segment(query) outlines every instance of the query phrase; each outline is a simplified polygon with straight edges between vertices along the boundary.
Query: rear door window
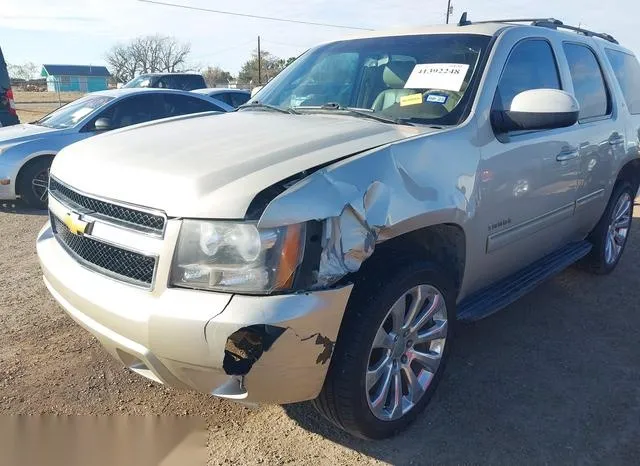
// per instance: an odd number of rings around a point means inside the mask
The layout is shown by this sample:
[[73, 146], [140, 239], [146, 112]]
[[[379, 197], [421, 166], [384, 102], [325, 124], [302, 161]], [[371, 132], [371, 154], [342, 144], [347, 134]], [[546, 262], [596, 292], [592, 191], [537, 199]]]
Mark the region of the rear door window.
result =
[[164, 94], [164, 99], [167, 116], [175, 116], [214, 111], [225, 111], [213, 103], [198, 98], [176, 94]]
[[206, 84], [203, 77], [198, 75], [177, 75], [174, 77], [175, 81], [175, 87], [172, 88], [188, 91], [205, 88]]
[[635, 56], [630, 54], [610, 49], [606, 49], [606, 53], [612, 67], [617, 80], [620, 86], [630, 113], [635, 114], [640, 114], [640, 64]]
[[600, 65], [593, 51], [588, 47], [583, 45], [571, 43], [565, 43], [563, 46], [568, 62], [573, 84], [575, 96], [580, 106], [580, 112], [579, 119], [582, 120], [599, 117], [603, 117], [609, 115], [611, 111], [611, 104], [608, 91], [605, 82]]

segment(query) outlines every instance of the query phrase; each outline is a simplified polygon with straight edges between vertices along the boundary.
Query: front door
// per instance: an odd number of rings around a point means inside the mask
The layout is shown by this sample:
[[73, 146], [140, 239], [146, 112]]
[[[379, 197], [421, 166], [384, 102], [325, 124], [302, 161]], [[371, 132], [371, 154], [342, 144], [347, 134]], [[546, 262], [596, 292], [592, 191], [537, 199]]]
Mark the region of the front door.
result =
[[[576, 231], [572, 222], [574, 211], [579, 169], [579, 149], [573, 140], [574, 127], [553, 130], [518, 132], [496, 135], [481, 147], [482, 157], [479, 169], [479, 204], [476, 215], [478, 231], [484, 230], [482, 236], [486, 276], [479, 279], [474, 288], [481, 287], [515, 271], [569, 242]], [[528, 38], [514, 44], [504, 67], [495, 92], [492, 110], [509, 109], [513, 98], [521, 92], [532, 89], [563, 89], [552, 44], [544, 38]]]

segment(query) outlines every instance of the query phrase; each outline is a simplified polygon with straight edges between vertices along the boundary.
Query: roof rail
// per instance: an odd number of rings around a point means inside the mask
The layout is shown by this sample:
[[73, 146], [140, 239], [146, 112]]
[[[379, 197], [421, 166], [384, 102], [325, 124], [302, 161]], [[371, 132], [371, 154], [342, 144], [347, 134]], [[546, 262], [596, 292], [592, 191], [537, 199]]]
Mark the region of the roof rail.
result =
[[568, 25], [566, 25], [561, 21], [554, 18], [535, 18], [513, 19], [501, 19], [473, 22], [469, 21], [467, 12], [464, 12], [461, 17], [458, 26], [467, 26], [473, 24], [502, 23], [529, 23], [533, 26], [544, 27], [552, 29], [563, 29], [570, 30], [589, 37], [597, 37], [613, 43], [618, 44], [618, 42], [612, 35], [605, 33], [599, 33], [582, 28]]

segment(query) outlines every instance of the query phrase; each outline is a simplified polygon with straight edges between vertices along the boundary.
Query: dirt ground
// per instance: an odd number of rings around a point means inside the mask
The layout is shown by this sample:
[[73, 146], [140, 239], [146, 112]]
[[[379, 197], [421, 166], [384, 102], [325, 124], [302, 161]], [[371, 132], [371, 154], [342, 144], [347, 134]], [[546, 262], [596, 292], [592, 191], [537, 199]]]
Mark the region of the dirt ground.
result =
[[381, 462], [395, 464], [637, 464], [640, 457], [640, 305], [640, 225], [635, 225], [631, 242], [617, 270], [608, 277], [595, 277], [571, 268], [502, 312], [481, 322], [461, 327], [446, 375], [426, 413], [407, 431], [391, 441], [375, 442], [359, 441], [328, 425], [307, 404], [250, 408], [202, 395], [166, 388], [125, 370], [102, 350], [98, 343], [64, 314], [49, 295], [42, 282], [34, 247], [35, 235], [46, 219], [42, 212], [27, 211], [19, 206], [4, 205], [0, 210], [0, 414], [169, 414], [203, 416], [208, 424], [210, 464], [352, 464]]
[[[26, 103], [58, 103], [58, 94], [55, 92], [38, 92], [18, 91], [14, 91], [14, 98], [17, 104]], [[64, 103], [72, 101], [85, 95], [85, 93], [77, 92], [60, 92], [60, 100]]]
[[60, 99], [58, 99], [58, 94], [53, 92], [28, 92], [16, 91], [14, 94], [18, 116], [21, 123], [29, 123], [37, 120], [56, 109], [62, 104], [63, 105], [83, 96], [85, 93], [73, 92], [64, 92], [60, 93]]

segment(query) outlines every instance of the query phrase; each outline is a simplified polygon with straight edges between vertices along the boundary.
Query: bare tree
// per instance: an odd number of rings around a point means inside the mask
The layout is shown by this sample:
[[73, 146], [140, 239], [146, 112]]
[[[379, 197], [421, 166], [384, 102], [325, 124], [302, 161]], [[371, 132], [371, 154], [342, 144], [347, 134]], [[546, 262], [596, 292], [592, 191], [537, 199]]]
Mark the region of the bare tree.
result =
[[216, 87], [217, 84], [221, 84], [228, 85], [229, 81], [233, 79], [233, 77], [230, 72], [224, 70], [218, 66], [210, 66], [202, 72], [204, 78], [206, 82], [209, 87]]
[[115, 45], [106, 55], [106, 60], [114, 77], [121, 82], [125, 82], [142, 73], [163, 72], [173, 72], [180, 71], [186, 64], [190, 49], [190, 44], [178, 42], [175, 38], [156, 34], [157, 35], [139, 37], [126, 44]]
[[7, 64], [7, 69], [10, 77], [16, 79], [22, 79], [26, 81], [33, 79], [38, 75], [38, 66], [31, 62], [26, 62], [21, 65], [15, 65]]

